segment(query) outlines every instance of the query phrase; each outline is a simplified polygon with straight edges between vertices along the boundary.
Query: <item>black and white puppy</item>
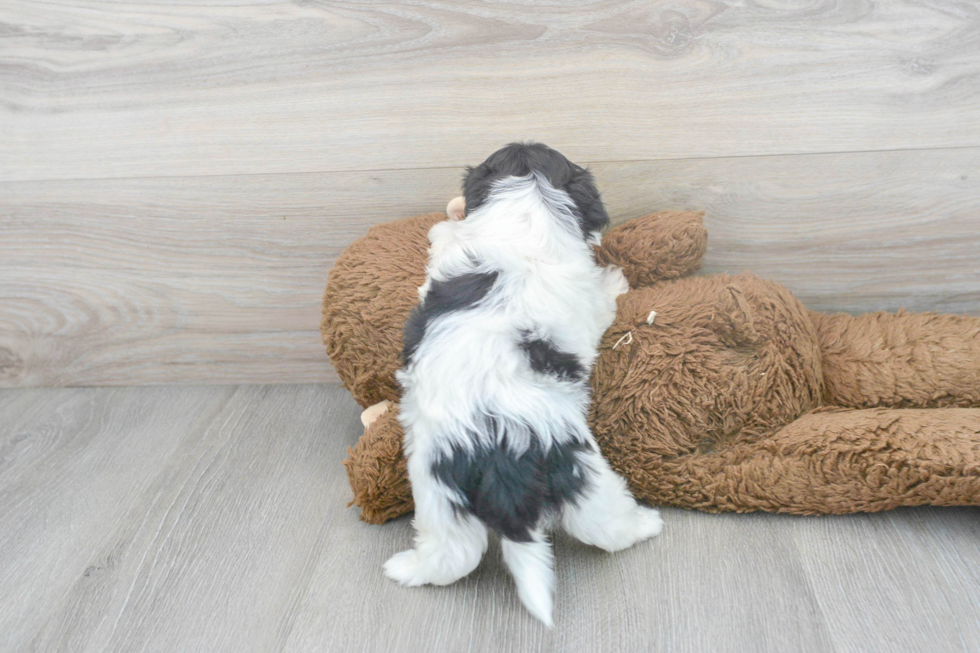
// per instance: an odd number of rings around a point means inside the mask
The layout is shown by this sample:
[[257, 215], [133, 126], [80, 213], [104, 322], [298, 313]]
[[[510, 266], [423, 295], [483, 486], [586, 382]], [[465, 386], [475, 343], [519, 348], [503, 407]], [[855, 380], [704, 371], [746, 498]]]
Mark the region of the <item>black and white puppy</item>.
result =
[[586, 421], [590, 398], [588, 381], [600, 338], [615, 318], [616, 297], [629, 289], [620, 269], [597, 267], [591, 250], [609, 220], [590, 173], [543, 144], [508, 144], [481, 164], [468, 170], [464, 180], [465, 218], [436, 224], [429, 233], [431, 246], [426, 281], [419, 290], [420, 302], [405, 325], [404, 367], [396, 375], [404, 391], [399, 413], [415, 506], [416, 547], [389, 558], [384, 573], [404, 585], [449, 584], [473, 571], [487, 548], [488, 529], [500, 534], [504, 561], [514, 576], [522, 602], [532, 614], [550, 627], [552, 619], [554, 572], [548, 529], [559, 526], [583, 542], [614, 552], [660, 533], [663, 524], [657, 510], [638, 505], [624, 483], [602, 456]]

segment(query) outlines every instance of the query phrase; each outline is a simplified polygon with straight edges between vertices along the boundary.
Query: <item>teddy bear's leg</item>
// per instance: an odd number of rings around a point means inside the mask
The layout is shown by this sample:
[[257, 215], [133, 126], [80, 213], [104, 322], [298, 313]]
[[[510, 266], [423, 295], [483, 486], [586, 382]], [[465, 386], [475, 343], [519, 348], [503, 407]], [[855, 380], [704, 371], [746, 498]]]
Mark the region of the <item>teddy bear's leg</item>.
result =
[[801, 514], [872, 512], [917, 505], [980, 505], [980, 408], [824, 410], [807, 413], [770, 436], [737, 443], [709, 452], [667, 457], [651, 473], [631, 474], [631, 480], [643, 488], [645, 497], [688, 509], [747, 512], [757, 510]]
[[894, 313], [873, 313], [858, 315], [811, 313], [822, 355], [822, 365], [825, 384], [824, 400], [826, 404], [854, 408], [892, 407], [901, 408], [980, 407], [980, 317], [898, 311]]
[[467, 575], [475, 569], [487, 547], [487, 528], [475, 517], [455, 510], [444, 487], [434, 478], [424, 464], [413, 465], [410, 457], [409, 470], [415, 504], [415, 517], [413, 524], [416, 530], [415, 548], [396, 554], [385, 563], [384, 570], [387, 576], [403, 585], [416, 586], [425, 584], [448, 585]]
[[589, 458], [589, 466], [594, 470], [588, 481], [587, 493], [573, 505], [565, 506], [562, 517], [562, 526], [569, 534], [583, 542], [612, 552], [627, 548], [638, 542], [658, 535], [662, 531], [663, 523], [658, 511], [638, 504], [629, 491], [623, 478], [613, 471], [606, 460], [597, 451], [586, 454]]
[[403, 429], [398, 420], [398, 405], [385, 401], [366, 409], [362, 414], [362, 421], [368, 422], [363, 435], [353, 447], [348, 449], [348, 458], [344, 463], [353, 494], [353, 503], [361, 508], [360, 519], [373, 524], [379, 524], [412, 511], [414, 507], [407, 469], [407, 463], [402, 451]]

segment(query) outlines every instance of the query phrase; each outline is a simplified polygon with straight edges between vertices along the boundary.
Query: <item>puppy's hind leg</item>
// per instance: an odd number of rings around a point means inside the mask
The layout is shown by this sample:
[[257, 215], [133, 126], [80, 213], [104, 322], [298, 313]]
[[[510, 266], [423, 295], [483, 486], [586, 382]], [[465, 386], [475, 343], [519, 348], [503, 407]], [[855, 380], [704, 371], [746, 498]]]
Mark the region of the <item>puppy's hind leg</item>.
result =
[[565, 506], [562, 515], [562, 526], [569, 534], [583, 542], [612, 552], [627, 548], [638, 542], [658, 535], [662, 531], [663, 523], [658, 511], [638, 504], [627, 488], [625, 480], [615, 472], [598, 452], [590, 451], [578, 454], [586, 458], [584, 467], [590, 470], [584, 492], [576, 501]]
[[502, 537], [501, 544], [504, 561], [515, 580], [521, 601], [531, 614], [550, 628], [553, 624], [552, 616], [553, 610], [553, 597], [555, 580], [552, 547], [542, 531], [538, 530], [531, 533], [531, 540], [527, 542], [518, 542]]
[[384, 565], [385, 575], [403, 585], [414, 586], [427, 584], [448, 585], [472, 572], [479, 563], [487, 547], [487, 530], [483, 523], [473, 516], [454, 508], [444, 487], [435, 480], [427, 470], [414, 470], [411, 478], [416, 509], [413, 524], [416, 530], [415, 547], [392, 556]]

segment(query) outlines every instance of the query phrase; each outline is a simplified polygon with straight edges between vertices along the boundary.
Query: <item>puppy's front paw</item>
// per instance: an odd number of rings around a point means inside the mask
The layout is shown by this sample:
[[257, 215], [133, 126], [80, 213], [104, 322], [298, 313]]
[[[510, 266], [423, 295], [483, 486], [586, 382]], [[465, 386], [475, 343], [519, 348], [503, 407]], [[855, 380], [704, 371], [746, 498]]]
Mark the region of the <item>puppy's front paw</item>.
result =
[[629, 291], [629, 284], [621, 268], [617, 266], [607, 266], [605, 269], [605, 286], [609, 294], [614, 298], [626, 293]]
[[455, 236], [455, 229], [459, 223], [452, 221], [443, 221], [437, 223], [431, 227], [428, 233], [428, 238], [430, 243], [430, 247], [429, 251], [430, 257], [434, 257], [442, 253], [452, 242]]
[[662, 532], [663, 526], [663, 521], [658, 511], [654, 509], [638, 505], [636, 508], [635, 525], [636, 541], [642, 541], [657, 536]]
[[418, 552], [414, 549], [410, 549], [396, 554], [390, 558], [384, 565], [384, 572], [387, 577], [403, 585], [410, 586], [424, 585], [426, 581], [420, 578], [419, 572], [421, 564], [420, 558]]

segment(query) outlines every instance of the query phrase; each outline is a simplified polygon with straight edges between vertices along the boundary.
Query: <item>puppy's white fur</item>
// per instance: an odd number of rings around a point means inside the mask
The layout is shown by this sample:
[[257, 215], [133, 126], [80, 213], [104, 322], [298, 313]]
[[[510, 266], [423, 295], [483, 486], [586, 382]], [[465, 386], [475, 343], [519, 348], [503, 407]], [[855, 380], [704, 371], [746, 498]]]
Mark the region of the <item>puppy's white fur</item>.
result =
[[[492, 288], [475, 307], [439, 315], [429, 323], [410, 363], [396, 375], [404, 390], [399, 417], [405, 431], [405, 450], [415, 503], [415, 548], [395, 555], [385, 565], [385, 574], [404, 585], [449, 584], [473, 571], [487, 548], [487, 526], [477, 518], [457, 508], [467, 500], [433, 474], [433, 461], [453, 450], [473, 451], [475, 447], [504, 447], [514, 455], [521, 455], [536, 437], [543, 449], [572, 440], [589, 444], [578, 454], [589, 478], [582, 496], [531, 526], [532, 542], [501, 541], [504, 560], [515, 579], [522, 602], [532, 614], [550, 627], [552, 620], [554, 573], [547, 528], [558, 524], [581, 541], [613, 552], [660, 533], [662, 526], [658, 511], [638, 505], [623, 482], [601, 455], [585, 419], [590, 399], [587, 381], [600, 339], [615, 317], [616, 297], [629, 289], [620, 269], [596, 266], [589, 241], [598, 242], [599, 234], [584, 239], [568, 194], [551, 186], [544, 177], [535, 173], [525, 177], [508, 177], [497, 182], [486, 202], [461, 220], [437, 223], [429, 233], [431, 247], [426, 282], [418, 291], [423, 302], [433, 282], [473, 273], [498, 273]], [[522, 332], [549, 341], [562, 351], [574, 354], [585, 370], [584, 380], [571, 381], [533, 370], [519, 344]], [[498, 416], [507, 423], [506, 440], [496, 431], [487, 432], [483, 418], [488, 415]]]

